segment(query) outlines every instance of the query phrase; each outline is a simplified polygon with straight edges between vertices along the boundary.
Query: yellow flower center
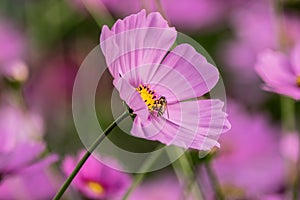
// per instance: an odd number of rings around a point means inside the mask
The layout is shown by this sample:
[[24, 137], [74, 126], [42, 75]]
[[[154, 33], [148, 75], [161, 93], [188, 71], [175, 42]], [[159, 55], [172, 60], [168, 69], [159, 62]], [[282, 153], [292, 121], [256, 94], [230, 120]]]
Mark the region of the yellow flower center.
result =
[[141, 97], [144, 101], [150, 111], [152, 111], [155, 104], [155, 102], [157, 99], [157, 97], [155, 93], [155, 90], [151, 90], [149, 86], [148, 85], [144, 85], [140, 84], [136, 89], [139, 93]]
[[89, 181], [88, 183], [87, 181], [87, 186], [88, 186], [90, 190], [96, 194], [103, 194], [104, 190], [103, 186], [97, 182], [93, 181]]
[[298, 75], [296, 79], [296, 83], [299, 88], [300, 86], [300, 75]]

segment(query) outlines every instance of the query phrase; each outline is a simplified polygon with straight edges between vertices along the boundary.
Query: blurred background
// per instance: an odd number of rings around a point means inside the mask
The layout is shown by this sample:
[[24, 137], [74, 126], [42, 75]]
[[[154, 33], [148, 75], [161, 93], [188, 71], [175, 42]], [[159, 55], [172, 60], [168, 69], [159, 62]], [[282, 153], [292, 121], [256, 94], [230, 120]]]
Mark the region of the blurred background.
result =
[[[61, 164], [66, 155], [76, 155], [83, 147], [76, 132], [72, 115], [72, 90], [77, 71], [84, 59], [92, 49], [98, 45], [102, 26], [106, 24], [111, 27], [116, 20], [138, 12], [144, 8], [148, 13], [154, 11], [160, 12], [177, 30], [191, 37], [198, 42], [209, 52], [216, 64], [224, 81], [227, 95], [227, 108], [232, 129], [220, 138], [221, 148], [216, 150], [204, 159], [198, 159], [197, 152], [189, 151], [189, 156], [203, 199], [216, 199], [213, 189], [208, 180], [209, 172], [205, 167], [207, 163], [211, 164], [220, 185], [220, 189], [228, 199], [289, 199], [300, 189], [294, 183], [298, 180], [297, 163], [299, 155], [299, 131], [300, 107], [298, 103], [289, 98], [262, 90], [262, 82], [254, 69], [259, 55], [266, 49], [272, 49], [286, 53], [300, 42], [300, 0], [187, 0], [183, 1], [165, 0], [0, 0], [0, 150], [0, 199], [50, 199], [65, 178]], [[186, 184], [171, 166], [158, 172], [150, 173], [132, 195], [132, 199], [182, 199], [182, 195], [172, 192], [175, 190], [183, 193]], [[111, 75], [107, 72], [100, 80], [96, 101], [96, 107], [99, 123], [105, 127], [113, 120], [110, 103], [111, 93], [113, 88]], [[157, 143], [132, 137], [116, 129], [111, 137], [114, 143], [128, 150], [136, 152], [147, 152], [156, 147]], [[75, 186], [67, 195], [65, 199], [93, 199]], [[184, 199], [198, 199], [198, 197], [185, 197]], [[24, 157], [28, 158], [26, 162], [20, 161]]]

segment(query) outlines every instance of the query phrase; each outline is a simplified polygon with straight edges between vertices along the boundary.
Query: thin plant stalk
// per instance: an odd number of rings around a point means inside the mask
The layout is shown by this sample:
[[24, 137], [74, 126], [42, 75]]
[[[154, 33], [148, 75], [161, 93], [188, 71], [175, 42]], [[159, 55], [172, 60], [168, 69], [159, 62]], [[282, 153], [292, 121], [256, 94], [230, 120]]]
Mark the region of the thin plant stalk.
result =
[[220, 200], [225, 200], [225, 198], [221, 189], [219, 181], [213, 169], [212, 168], [210, 161], [209, 161], [204, 164], [207, 172], [215, 193], [217, 199]]
[[84, 164], [90, 156], [92, 153], [105, 138], [107, 136], [111, 133], [111, 132], [117, 125], [119, 123], [126, 118], [130, 114], [127, 112], [125, 112], [121, 115], [111, 124], [104, 130], [103, 134], [100, 135], [87, 151], [78, 163], [70, 175], [66, 180], [57, 193], [54, 197], [53, 200], [58, 200], [62, 197], [65, 192]]
[[199, 185], [196, 174], [194, 171], [193, 164], [192, 166], [191, 160], [186, 151], [177, 161], [178, 162], [173, 163], [173, 167], [175, 172], [179, 179], [180, 178], [181, 178], [180, 174], [182, 173], [184, 177], [185, 182], [184, 184], [186, 185], [185, 190], [185, 198], [187, 198], [190, 194], [193, 195], [197, 198], [195, 199], [203, 200], [203, 194]]
[[[281, 107], [282, 125], [282, 129], [285, 134], [292, 134], [292, 132], [296, 131], [295, 118], [295, 101], [289, 98], [282, 96], [281, 97]], [[290, 187], [291, 187], [292, 195], [292, 199], [294, 200], [298, 200], [299, 196], [299, 192], [300, 180], [299, 175], [300, 177], [300, 151], [299, 153], [299, 157], [296, 164], [295, 169], [296, 169], [295, 173], [295, 178], [292, 183]]]
[[[133, 182], [131, 186], [127, 191], [123, 197], [122, 200], [127, 200], [132, 193], [136, 188], [143, 180], [145, 176], [147, 173], [145, 172], [144, 173], [140, 173], [136, 175]], [[158, 154], [154, 154], [154, 157], [151, 153], [151, 156], [149, 156], [149, 160], [148, 158], [145, 163], [141, 166], [140, 171], [144, 171], [148, 171], [153, 164], [158, 158], [159, 156]], [[158, 147], [156, 147], [156, 150], [161, 148], [164, 145], [158, 145]]]

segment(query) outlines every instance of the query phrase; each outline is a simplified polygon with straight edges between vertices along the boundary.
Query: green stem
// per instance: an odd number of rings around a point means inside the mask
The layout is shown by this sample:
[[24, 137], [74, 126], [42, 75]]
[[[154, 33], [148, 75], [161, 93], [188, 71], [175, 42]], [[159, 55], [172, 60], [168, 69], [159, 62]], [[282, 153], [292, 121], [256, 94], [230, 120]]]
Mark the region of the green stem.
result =
[[[282, 125], [282, 129], [285, 134], [291, 134], [296, 130], [295, 115], [295, 101], [287, 97], [281, 96], [281, 107]], [[296, 175], [294, 180], [290, 187], [291, 187], [292, 194], [292, 198], [293, 200], [297, 200], [299, 196], [299, 192], [300, 180], [299, 175], [300, 177], [300, 156], [296, 164]]]
[[131, 186], [127, 191], [123, 197], [122, 200], [127, 200], [131, 194], [142, 181], [144, 178], [146, 174], [147, 173], [141, 173], [137, 175], [136, 174], [134, 181]]
[[205, 163], [206, 170], [210, 179], [211, 182], [214, 190], [215, 192], [215, 194], [218, 200], [225, 200], [225, 198], [221, 190], [220, 184], [217, 177], [212, 168], [211, 165], [210, 161], [209, 161]]
[[[298, 200], [299, 198], [300, 182], [300, 148], [298, 147], [299, 148], [298, 151], [298, 159], [296, 164], [296, 168], [295, 183], [294, 181], [292, 192], [293, 190], [293, 200]], [[300, 134], [300, 131], [298, 131], [298, 134]], [[298, 135], [298, 136], [300, 140], [300, 135]], [[298, 141], [299, 143], [297, 144], [300, 144], [300, 141]]]
[[[200, 200], [204, 199], [203, 196], [203, 194], [199, 185], [197, 181], [197, 177], [193, 167], [191, 159], [187, 153], [186, 152], [178, 159], [179, 160], [172, 165], [175, 171], [175, 172], [180, 179], [180, 172], [182, 172], [184, 177], [184, 181], [186, 185], [185, 190], [185, 198], [188, 198], [190, 194], [194, 195], [195, 198]], [[180, 167], [180, 171], [178, 171], [176, 166]], [[178, 165], [176, 165], [177, 163], [178, 162]]]
[[281, 109], [282, 121], [283, 131], [286, 132], [291, 132], [295, 130], [295, 118], [294, 120], [295, 114], [295, 104], [294, 100], [291, 99], [287, 97], [281, 96], [280, 103], [281, 101]]
[[[122, 200], [127, 200], [131, 194], [142, 181], [144, 178], [146, 174], [147, 173], [138, 173], [140, 174], [136, 175], [134, 181], [131, 186], [127, 191], [123, 197]], [[148, 171], [155, 161], [158, 159], [159, 155], [157, 153], [153, 155], [151, 154], [149, 159], [141, 166], [140, 171]], [[163, 145], [158, 145], [155, 150], [156, 150], [160, 149]]]
[[54, 200], [58, 200], [62, 197], [64, 193], [70, 185], [73, 180], [80, 170], [91, 154], [105, 138], [112, 131], [114, 127], [116, 127], [118, 123], [119, 123], [128, 116], [129, 116], [129, 112], [125, 112], [121, 115], [111, 124], [104, 130], [103, 134], [99, 136], [89, 149], [87, 151], [78, 163], [73, 171], [61, 187], [53, 199]]
[[99, 9], [92, 6], [91, 6], [87, 0], [82, 0], [82, 2], [90, 14], [94, 19], [98, 25], [100, 27], [101, 27], [106, 24], [107, 25], [112, 25], [114, 22], [115, 21], [113, 17], [108, 10], [104, 4], [100, 0], [98, 3], [99, 5], [97, 6], [101, 6], [101, 12], [99, 12]]
[[[296, 130], [295, 121], [295, 101], [286, 97], [281, 96], [281, 108], [282, 122], [282, 126], [283, 132], [292, 132]], [[280, 48], [282, 51], [286, 51], [287, 48], [289, 48], [288, 39], [285, 33], [285, 30], [283, 24], [284, 13], [283, 12], [283, 1], [281, 0], [276, 0], [278, 1], [274, 1], [275, 8], [277, 12], [277, 17], [278, 31], [279, 35], [278, 40]], [[291, 187], [293, 198], [295, 200], [297, 200], [299, 196], [300, 174], [300, 156], [296, 164], [296, 177]]]

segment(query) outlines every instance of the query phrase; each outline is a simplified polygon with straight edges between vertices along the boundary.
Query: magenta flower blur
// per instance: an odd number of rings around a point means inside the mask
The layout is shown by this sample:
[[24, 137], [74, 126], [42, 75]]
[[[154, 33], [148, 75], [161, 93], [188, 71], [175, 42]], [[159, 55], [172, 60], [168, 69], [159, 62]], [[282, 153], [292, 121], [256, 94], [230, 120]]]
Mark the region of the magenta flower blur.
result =
[[[300, 22], [299, 17], [290, 15], [280, 16], [276, 16], [276, 12], [274, 10], [272, 1], [252, 1], [233, 11], [232, 16], [229, 21], [236, 36], [220, 46], [220, 57], [225, 65], [227, 70], [231, 70], [228, 74], [233, 77], [228, 81], [231, 83], [230, 88], [232, 94], [250, 105], [254, 105], [260, 103], [266, 99], [267, 94], [259, 89], [261, 82], [254, 68], [258, 55], [267, 48], [277, 49], [280, 43], [293, 44], [299, 39], [300, 29]], [[281, 26], [279, 29], [277, 20], [281, 21]], [[283, 39], [278, 36], [282, 34]], [[245, 92], [245, 88], [247, 88], [247, 92]], [[280, 34], [278, 30], [282, 31]], [[257, 98], [253, 98], [254, 95]]]
[[58, 159], [56, 155], [50, 155], [42, 159], [40, 159], [41, 154], [45, 151], [45, 145], [41, 143], [25, 143], [23, 144], [19, 144], [13, 151], [4, 153], [2, 151], [0, 154], [0, 197], [4, 197], [7, 199], [19, 199], [26, 200], [33, 199], [31, 200], [47, 199], [51, 198], [55, 193], [57, 186], [54, 176], [51, 177], [49, 166]]
[[[111, 168], [103, 164], [98, 160], [92, 156], [86, 161], [86, 162], [78, 174], [75, 178], [73, 182], [73, 186], [77, 189], [86, 197], [93, 199], [120, 199], [125, 193], [128, 189], [131, 184], [131, 178], [126, 174]], [[69, 156], [64, 159], [62, 168], [65, 174], [69, 176], [78, 162], [84, 154], [86, 152], [82, 151], [77, 157], [71, 157]], [[111, 161], [112, 166], [116, 166], [116, 161]]]
[[290, 97], [296, 100], [300, 100], [300, 56], [299, 58], [300, 52], [300, 43], [298, 43], [291, 51], [289, 55], [287, 55], [278, 51], [268, 50], [265, 51], [260, 54], [255, 68], [258, 74], [263, 80], [265, 82], [264, 89], [273, 92]]
[[[5, 199], [31, 199], [35, 200], [51, 198], [57, 188], [55, 184], [48, 173], [50, 164], [51, 164], [57, 160], [56, 154], [41, 158], [41, 156], [45, 150], [45, 144], [41, 141], [43, 134], [43, 122], [41, 118], [38, 114], [31, 111], [26, 111], [19, 106], [8, 96], [3, 96], [0, 108], [0, 171], [0, 197], [5, 197]], [[6, 101], [10, 103], [5, 103]]]
[[[7, 99], [2, 98], [3, 102], [0, 106], [0, 138], [1, 136], [0, 145], [0, 153], [8, 153], [14, 151], [14, 149], [18, 147], [19, 144], [30, 143], [41, 141], [44, 131], [43, 121], [41, 117], [38, 113], [31, 111], [26, 111], [21, 108], [13, 102], [13, 98], [7, 97]], [[10, 102], [5, 104], [4, 101]]]
[[197, 100], [196, 98], [202, 96], [210, 91], [214, 87], [218, 80], [219, 76], [218, 70], [212, 65], [208, 63], [204, 57], [195, 51], [193, 47], [187, 44], [181, 44], [170, 50], [176, 39], [177, 33], [175, 29], [168, 26], [166, 22], [159, 13], [150, 13], [147, 17], [145, 9], [137, 14], [127, 17], [123, 20], [118, 20], [110, 31], [107, 25], [103, 27], [100, 40], [100, 44], [109, 69], [114, 79], [113, 83], [119, 92], [120, 96], [133, 111], [136, 116], [131, 130], [131, 134], [138, 137], [150, 140], [157, 140], [167, 145], [171, 144], [186, 148], [192, 148], [202, 150], [208, 150], [215, 146], [219, 146], [217, 140], [220, 134], [228, 130], [230, 125], [227, 119], [227, 115], [222, 110], [224, 103], [216, 99]]
[[181, 199], [189, 200], [193, 200], [192, 195], [189, 195], [189, 197], [186, 197], [184, 191], [184, 187], [179, 181], [175, 174], [168, 174], [166, 175], [153, 177], [149, 180], [145, 180], [142, 184], [138, 186], [136, 190], [130, 195], [129, 200], [183, 200]]
[[282, 139], [281, 137], [280, 147], [281, 153], [284, 158], [295, 163], [296, 163], [299, 157], [299, 133], [295, 132], [290, 133], [290, 132], [283, 134]]
[[[193, 0], [179, 1], [175, 3], [171, 0], [161, 0], [161, 5], [167, 19], [170, 20], [170, 23], [180, 30], [195, 32], [201, 30], [202, 32], [206, 32], [220, 27], [220, 22], [224, 21], [224, 16], [228, 9], [228, 2], [224, 3], [220, 1], [216, 0]], [[122, 0], [84, 0], [84, 5], [82, 1], [74, 0], [70, 0], [73, 6], [79, 7], [80, 11], [85, 6], [91, 9], [96, 11], [101, 14], [105, 9], [109, 10], [113, 15], [118, 17], [122, 17], [137, 13], [142, 9], [146, 9], [148, 12], [161, 11], [157, 4], [156, 0], [150, 0], [143, 2], [139, 0], [131, 0], [130, 3]]]
[[248, 113], [240, 105], [228, 102], [228, 109], [229, 119], [232, 124], [232, 129], [225, 135], [221, 139], [222, 147], [213, 161], [213, 166], [227, 196], [233, 199], [257, 199], [254, 197], [274, 193], [280, 190], [284, 182], [284, 160], [280, 154], [279, 146], [280, 128], [269, 122], [263, 114], [259, 115], [258, 114], [252, 115]]

